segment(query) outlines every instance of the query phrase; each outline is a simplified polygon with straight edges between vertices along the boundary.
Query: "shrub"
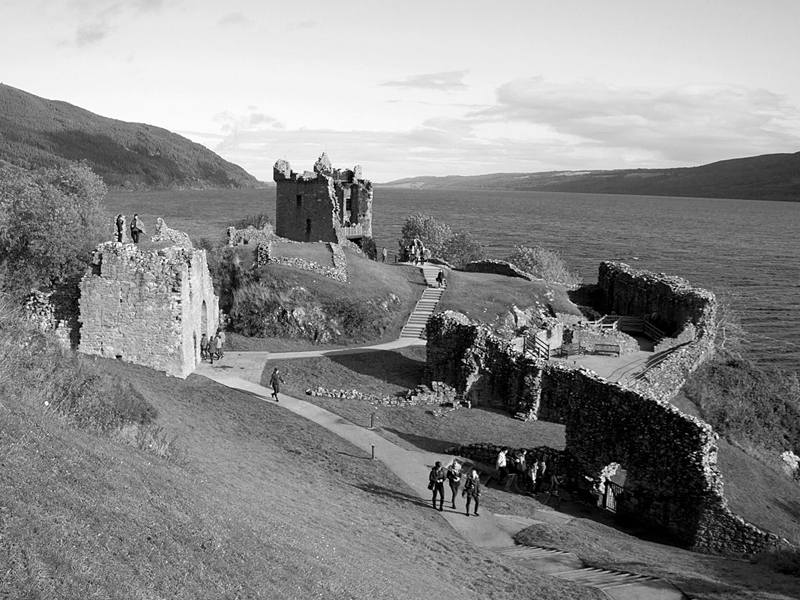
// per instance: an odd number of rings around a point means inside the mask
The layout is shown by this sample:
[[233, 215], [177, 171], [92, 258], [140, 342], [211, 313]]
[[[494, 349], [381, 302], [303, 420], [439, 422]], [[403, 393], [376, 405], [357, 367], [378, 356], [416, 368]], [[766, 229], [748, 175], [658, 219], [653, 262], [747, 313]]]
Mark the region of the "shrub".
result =
[[374, 261], [378, 259], [378, 253], [376, 244], [374, 238], [367, 236], [362, 238], [360, 248], [365, 255], [370, 259]]
[[441, 258], [451, 264], [456, 268], [460, 268], [473, 261], [483, 260], [487, 258], [486, 249], [467, 231], [457, 231], [449, 238], [445, 244]]
[[28, 293], [31, 288], [57, 286], [69, 283], [75, 285], [89, 264], [92, 252], [98, 242], [110, 237], [110, 226], [102, 210], [102, 203], [107, 190], [101, 179], [84, 163], [70, 163], [66, 165], [33, 173], [13, 167], [0, 168], [0, 263], [6, 273], [3, 284], [5, 290], [16, 297]]
[[268, 224], [272, 224], [272, 220], [267, 213], [262, 212], [257, 214], [249, 215], [234, 221], [229, 222], [228, 227], [233, 227], [237, 229], [245, 229], [250, 226], [252, 226], [256, 229], [261, 229]]
[[558, 253], [539, 246], [533, 247], [515, 246], [514, 252], [506, 260], [521, 269], [531, 274], [535, 277], [551, 283], [556, 283], [571, 289], [575, 288], [582, 282], [578, 275], [570, 271]]
[[408, 217], [402, 228], [399, 243], [401, 251], [401, 255], [405, 255], [405, 249], [413, 245], [415, 239], [419, 239], [425, 248], [429, 250], [432, 257], [441, 257], [447, 243], [453, 235], [449, 226], [427, 215], [416, 213]]

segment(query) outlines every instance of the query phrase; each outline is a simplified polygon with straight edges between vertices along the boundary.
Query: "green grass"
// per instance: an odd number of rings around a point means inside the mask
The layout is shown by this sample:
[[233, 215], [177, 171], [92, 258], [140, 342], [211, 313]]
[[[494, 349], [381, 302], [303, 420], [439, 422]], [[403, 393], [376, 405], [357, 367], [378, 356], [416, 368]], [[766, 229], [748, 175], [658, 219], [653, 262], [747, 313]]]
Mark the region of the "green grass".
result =
[[579, 310], [568, 298], [565, 289], [561, 286], [500, 275], [491, 274], [450, 271], [448, 275], [448, 286], [437, 309], [441, 311], [452, 310], [463, 313], [475, 320], [487, 323], [491, 323], [507, 318], [512, 305], [523, 309], [534, 306], [538, 302], [542, 307], [551, 304], [556, 312], [579, 315]]
[[118, 361], [97, 361], [116, 378], [135, 381], [138, 391], [159, 410], [158, 424], [176, 434], [190, 461], [183, 466], [71, 427], [23, 398], [5, 399], [0, 424], [3, 477], [0, 481], [0, 562], [3, 566], [0, 591], [4, 597], [117, 598], [150, 597], [187, 598], [421, 598], [430, 595], [470, 598], [601, 598], [595, 592], [516, 568], [506, 559], [469, 546], [386, 468], [326, 430], [274, 405], [195, 376], [183, 381]]
[[[328, 243], [299, 243], [277, 242], [272, 245], [272, 252], [274, 256], [290, 258], [297, 258], [318, 264], [324, 267], [332, 267], [332, 253]], [[348, 253], [348, 262], [350, 257], [353, 253]]]

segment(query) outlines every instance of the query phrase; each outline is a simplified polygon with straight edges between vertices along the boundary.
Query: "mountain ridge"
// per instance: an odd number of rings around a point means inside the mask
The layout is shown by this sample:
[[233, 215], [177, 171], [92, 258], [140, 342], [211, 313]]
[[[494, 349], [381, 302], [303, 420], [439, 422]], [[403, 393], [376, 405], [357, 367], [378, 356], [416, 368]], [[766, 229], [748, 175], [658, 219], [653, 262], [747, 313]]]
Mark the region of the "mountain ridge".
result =
[[449, 188], [508, 190], [515, 191], [551, 191], [581, 193], [594, 193], [769, 200], [800, 201], [800, 152], [772, 154], [724, 160], [699, 166], [664, 169], [642, 169], [554, 171], [527, 173], [498, 173], [470, 176], [432, 176], [412, 177], [386, 182], [382, 186], [436, 189]]
[[170, 189], [191, 189], [259, 187], [261, 183], [239, 166], [225, 160], [207, 148], [162, 127], [141, 123], [132, 123], [102, 116], [60, 100], [49, 100], [0, 83], [0, 164], [10, 164], [28, 169], [53, 166], [69, 161], [85, 160], [110, 188], [123, 190]]

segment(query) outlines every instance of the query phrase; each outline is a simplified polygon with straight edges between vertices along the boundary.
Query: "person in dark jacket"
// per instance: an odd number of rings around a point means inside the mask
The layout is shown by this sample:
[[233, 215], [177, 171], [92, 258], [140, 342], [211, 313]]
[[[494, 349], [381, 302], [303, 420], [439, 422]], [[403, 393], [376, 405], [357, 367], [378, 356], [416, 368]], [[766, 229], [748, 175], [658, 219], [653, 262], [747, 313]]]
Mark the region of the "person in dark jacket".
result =
[[436, 509], [437, 494], [439, 498], [439, 505], [438, 510], [443, 512], [444, 492], [444, 482], [447, 477], [447, 474], [440, 461], [437, 461], [431, 470], [429, 476], [429, 487], [432, 491], [432, 504], [434, 509]]
[[285, 383], [283, 379], [281, 378], [279, 370], [277, 367], [275, 367], [270, 379], [270, 384], [273, 389], [272, 397], [279, 403], [278, 395], [280, 391], [280, 384]]
[[138, 216], [138, 213], [134, 214], [130, 224], [131, 234], [132, 239], [134, 243], [138, 244], [139, 240], [140, 233], [146, 233], [144, 226]]
[[472, 469], [470, 473], [467, 475], [462, 493], [466, 498], [466, 516], [469, 516], [471, 500], [474, 500], [474, 515], [479, 516], [478, 510], [479, 508], [479, 500], [481, 493], [481, 485], [479, 476], [476, 470]]

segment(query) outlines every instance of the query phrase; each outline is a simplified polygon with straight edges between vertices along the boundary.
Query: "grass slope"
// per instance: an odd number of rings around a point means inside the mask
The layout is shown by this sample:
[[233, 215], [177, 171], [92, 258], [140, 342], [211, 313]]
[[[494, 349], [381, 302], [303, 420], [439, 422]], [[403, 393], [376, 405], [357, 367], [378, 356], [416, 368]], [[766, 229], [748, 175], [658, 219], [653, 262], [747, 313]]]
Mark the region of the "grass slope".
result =
[[124, 363], [106, 362], [106, 367], [118, 377], [135, 381], [137, 389], [159, 410], [159, 423], [177, 435], [190, 461], [182, 466], [68, 427], [53, 415], [16, 397], [3, 400], [0, 497], [0, 595], [10, 598], [349, 598], [417, 598], [446, 595], [467, 598], [601, 598], [598, 593], [521, 569], [501, 557], [472, 548], [378, 462], [323, 429], [275, 406], [195, 376], [183, 381]]
[[144, 124], [125, 122], [100, 116], [65, 102], [48, 100], [0, 83], [0, 160], [26, 168], [55, 165], [68, 161], [86, 160], [94, 171], [111, 187], [128, 189], [213, 188], [252, 187], [258, 184], [257, 180], [240, 167], [223, 159], [203, 146], [162, 128]]

